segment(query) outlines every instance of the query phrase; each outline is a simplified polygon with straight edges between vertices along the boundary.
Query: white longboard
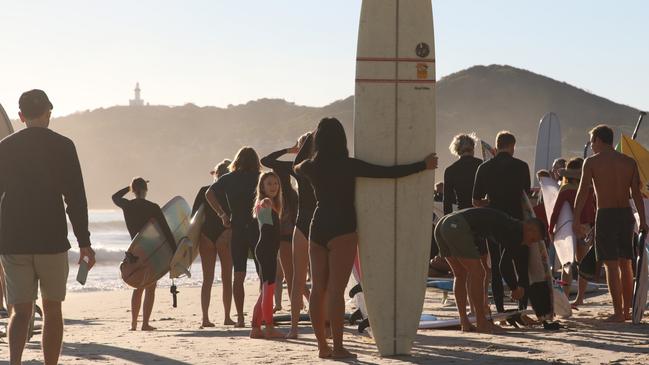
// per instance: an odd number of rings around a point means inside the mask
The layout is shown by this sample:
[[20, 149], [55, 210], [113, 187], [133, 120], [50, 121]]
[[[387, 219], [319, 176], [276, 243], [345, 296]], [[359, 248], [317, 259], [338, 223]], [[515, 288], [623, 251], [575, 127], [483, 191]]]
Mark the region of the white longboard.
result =
[[636, 264], [636, 276], [634, 286], [632, 313], [632, 321], [635, 325], [641, 322], [647, 306], [647, 296], [649, 288], [649, 248], [645, 240], [645, 234], [641, 234], [639, 241], [641, 245], [639, 255]]
[[170, 265], [170, 278], [174, 279], [182, 276], [191, 277], [191, 273], [189, 270], [199, 253], [199, 241], [201, 233], [201, 229], [205, 219], [205, 215], [204, 212], [205, 208], [202, 204], [200, 207], [191, 219], [188, 230], [187, 237], [179, 242], [178, 242], [176, 251], [173, 256]]
[[538, 171], [542, 169], [550, 170], [555, 159], [561, 157], [561, 135], [559, 118], [556, 114], [551, 112], [545, 115], [540, 121], [538, 130], [535, 157], [534, 171], [531, 171], [534, 177]]
[[0, 140], [1, 140], [14, 132], [13, 127], [9, 118], [5, 110], [0, 103]]
[[[431, 0], [364, 0], [362, 4], [357, 53], [354, 132], [355, 157], [380, 165], [392, 165], [417, 162], [435, 149], [435, 62], [432, 7]], [[420, 319], [424, 300], [431, 236], [430, 221], [432, 216], [434, 175], [430, 170], [422, 173], [400, 179], [358, 179], [356, 193], [360, 259], [363, 274], [362, 285], [373, 336], [381, 356], [410, 353]]]

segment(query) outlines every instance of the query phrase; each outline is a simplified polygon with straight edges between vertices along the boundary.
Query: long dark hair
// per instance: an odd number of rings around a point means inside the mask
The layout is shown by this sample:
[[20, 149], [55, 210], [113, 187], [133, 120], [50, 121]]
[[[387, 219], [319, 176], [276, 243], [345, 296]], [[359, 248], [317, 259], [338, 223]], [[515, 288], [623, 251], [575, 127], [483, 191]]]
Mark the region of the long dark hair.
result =
[[314, 136], [314, 161], [327, 161], [338, 160], [346, 158], [349, 156], [349, 152], [347, 148], [347, 140], [344, 128], [338, 119], [334, 118], [324, 118], [319, 123]]
[[260, 172], [261, 166], [258, 155], [255, 150], [251, 147], [245, 146], [240, 149], [237, 153], [233, 161], [229, 167], [231, 172], [238, 171]]

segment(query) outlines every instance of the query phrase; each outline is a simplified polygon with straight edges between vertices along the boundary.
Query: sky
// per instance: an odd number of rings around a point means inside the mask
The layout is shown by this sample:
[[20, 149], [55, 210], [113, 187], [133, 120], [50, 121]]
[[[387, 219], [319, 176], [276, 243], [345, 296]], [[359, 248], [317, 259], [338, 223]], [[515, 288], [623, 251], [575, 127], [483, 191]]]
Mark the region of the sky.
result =
[[[54, 117], [84, 110], [127, 104], [136, 83], [140, 81], [143, 99], [151, 104], [180, 105], [190, 102], [201, 106], [239, 104], [260, 98], [283, 98], [301, 105], [322, 106], [353, 94], [356, 44], [361, 0], [244, 0], [189, 0], [183, 1], [151, 0], [59, 0], [0, 0], [0, 101], [13, 119], [17, 114], [17, 101], [22, 91], [34, 88], [45, 89], [54, 105]], [[641, 0], [610, 1], [604, 0], [547, 0], [543, 1], [497, 0], [433, 0], [438, 79], [474, 65], [506, 64], [525, 69], [566, 82], [617, 102], [645, 110], [649, 109], [649, 2]]]

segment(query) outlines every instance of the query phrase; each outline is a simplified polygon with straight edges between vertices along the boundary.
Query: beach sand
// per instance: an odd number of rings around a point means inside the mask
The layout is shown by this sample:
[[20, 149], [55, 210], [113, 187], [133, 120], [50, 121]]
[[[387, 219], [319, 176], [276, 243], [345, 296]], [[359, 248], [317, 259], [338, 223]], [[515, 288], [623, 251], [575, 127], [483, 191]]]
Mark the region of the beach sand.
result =
[[[172, 308], [168, 288], [159, 288], [151, 324], [159, 329], [153, 332], [130, 332], [129, 290], [82, 293], [69, 293], [63, 307], [66, 324], [61, 364], [79, 364], [96, 363], [119, 364], [286, 364], [334, 363], [330, 360], [322, 361], [317, 358], [315, 337], [309, 325], [301, 326], [303, 335], [297, 340], [270, 341], [248, 339], [249, 330], [222, 326], [221, 287], [214, 287], [212, 296], [211, 319], [217, 324], [216, 328], [200, 329], [200, 288], [186, 288], [179, 286], [178, 308]], [[535, 364], [649, 364], [649, 324], [606, 324], [601, 319], [611, 311], [610, 300], [606, 291], [602, 290], [599, 295], [588, 299], [589, 305], [583, 307], [570, 319], [561, 321], [567, 328], [559, 332], [546, 332], [540, 328], [510, 329], [502, 335], [467, 334], [452, 330], [420, 330], [415, 343], [412, 356], [380, 358], [372, 340], [366, 335], [359, 335], [354, 327], [348, 326], [345, 331], [345, 342], [349, 349], [359, 355], [358, 359], [349, 363], [368, 364], [380, 363], [391, 364], [403, 363], [418, 364], [460, 364], [472, 362], [484, 364], [520, 363]], [[428, 289], [424, 313], [456, 318], [455, 304], [441, 305], [441, 293]], [[42, 362], [39, 333], [28, 344], [23, 358], [27, 364]], [[257, 295], [257, 286], [251, 281], [246, 288], [247, 323]], [[0, 364], [8, 359], [8, 349], [5, 337], [0, 342]], [[285, 293], [283, 313], [289, 307]]]

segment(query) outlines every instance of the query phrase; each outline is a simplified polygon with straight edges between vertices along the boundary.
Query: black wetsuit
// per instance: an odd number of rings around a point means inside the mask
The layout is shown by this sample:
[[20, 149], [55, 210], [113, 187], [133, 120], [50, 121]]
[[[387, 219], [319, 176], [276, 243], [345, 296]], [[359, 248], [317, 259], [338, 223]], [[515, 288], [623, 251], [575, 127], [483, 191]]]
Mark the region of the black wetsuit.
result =
[[270, 208], [261, 208], [261, 210], [266, 209], [271, 209], [273, 225], [259, 223], [260, 237], [255, 249], [255, 255], [259, 268], [259, 273], [262, 283], [267, 283], [271, 284], [275, 283], [277, 264], [277, 258], [280, 241], [280, 220], [278, 214]]
[[[486, 195], [489, 200], [489, 207], [502, 211], [508, 215], [519, 220], [523, 220], [522, 194], [529, 192], [531, 184], [528, 164], [502, 151], [494, 158], [481, 164], [476, 173], [473, 194], [473, 199], [483, 199]], [[491, 254], [492, 280], [492, 290], [494, 297], [494, 301], [499, 312], [504, 311], [504, 290], [501, 272], [505, 267], [516, 264], [518, 276], [518, 285], [527, 289], [529, 285], [529, 249], [525, 245], [509, 250], [490, 239], [488, 241]], [[519, 308], [523, 309], [527, 308], [527, 295], [519, 301]]]
[[47, 128], [29, 127], [4, 138], [0, 143], [0, 199], [2, 207], [0, 221], [0, 254], [54, 254], [68, 251], [71, 247], [68, 238], [68, 226], [66, 220], [66, 211], [80, 247], [90, 247], [90, 234], [88, 228], [88, 209], [81, 169], [74, 143], [69, 139]]
[[444, 205], [444, 215], [453, 212], [452, 205], [457, 204], [459, 210], [472, 207], [473, 188], [477, 169], [481, 165], [483, 161], [472, 156], [461, 156], [458, 160], [449, 166], [444, 173]]
[[144, 199], [137, 199], [129, 200], [123, 197], [130, 191], [130, 187], [126, 187], [115, 193], [112, 197], [113, 203], [123, 210], [124, 217], [127, 228], [132, 240], [151, 219], [155, 220], [165, 236], [173, 251], [176, 251], [176, 243], [174, 237], [159, 205]]
[[219, 178], [210, 188], [215, 194], [221, 207], [227, 211], [231, 212], [231, 225], [232, 229], [231, 250], [234, 269], [235, 272], [246, 272], [247, 260], [250, 251], [254, 252], [254, 248], [257, 242], [259, 234], [258, 227], [252, 215], [252, 210], [254, 203], [256, 189], [260, 173], [257, 171], [234, 171]]
[[[461, 215], [466, 221], [470, 227], [475, 238], [475, 242], [487, 240], [498, 242], [500, 246], [508, 252], [514, 251], [522, 245], [523, 237], [523, 233], [522, 222], [498, 210], [489, 208], [468, 208], [454, 213]], [[500, 271], [503, 278], [512, 291], [519, 286], [517, 280], [517, 275], [512, 265], [505, 264], [501, 263]], [[503, 262], [511, 262], [511, 258], [507, 261], [503, 260]]]
[[[313, 187], [308, 178], [299, 174], [294, 175], [298, 183], [298, 212], [296, 220], [296, 227], [308, 240], [310, 236], [311, 223], [316, 206], [316, 200]], [[310, 158], [313, 145], [313, 136], [309, 135], [306, 139], [302, 147], [296, 156], [294, 163], [293, 168], [304, 161]]]
[[355, 206], [355, 187], [356, 177], [387, 178], [399, 178], [425, 170], [426, 165], [423, 161], [411, 164], [386, 167], [374, 165], [354, 158], [345, 158], [335, 161], [307, 160], [296, 167], [298, 173], [308, 177], [314, 189], [317, 202], [311, 226], [311, 241], [326, 247], [330, 240], [336, 237], [356, 231], [357, 225]]
[[205, 206], [204, 211], [205, 219], [201, 229], [201, 234], [205, 235], [212, 243], [216, 243], [218, 238], [226, 229], [223, 225], [221, 219], [209, 205], [206, 200], [206, 194], [210, 186], [209, 185], [201, 188], [195, 198], [192, 209], [192, 216], [196, 213], [201, 206]]
[[283, 209], [280, 227], [282, 242], [291, 242], [293, 231], [297, 217], [298, 205], [298, 195], [291, 185], [291, 176], [297, 178], [293, 170], [293, 161], [282, 161], [278, 159], [288, 153], [288, 149], [282, 149], [266, 156], [260, 160], [261, 164], [271, 169], [279, 176], [281, 184], [283, 197]]

